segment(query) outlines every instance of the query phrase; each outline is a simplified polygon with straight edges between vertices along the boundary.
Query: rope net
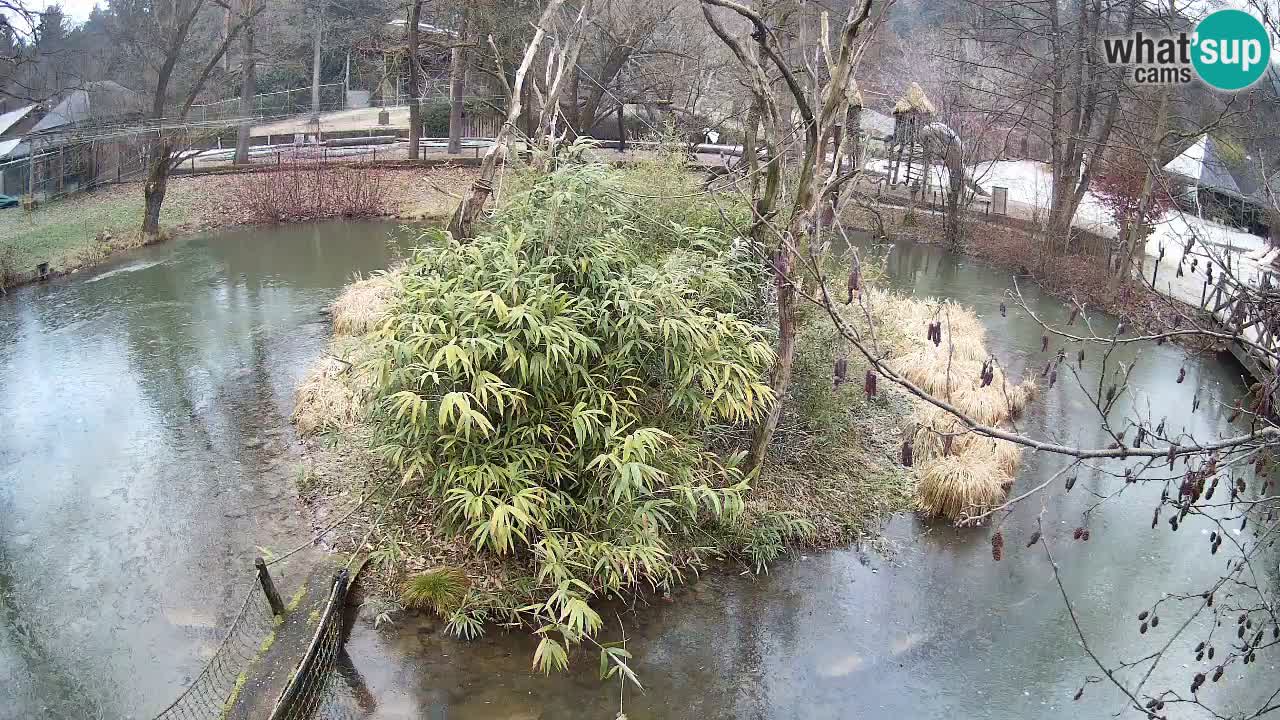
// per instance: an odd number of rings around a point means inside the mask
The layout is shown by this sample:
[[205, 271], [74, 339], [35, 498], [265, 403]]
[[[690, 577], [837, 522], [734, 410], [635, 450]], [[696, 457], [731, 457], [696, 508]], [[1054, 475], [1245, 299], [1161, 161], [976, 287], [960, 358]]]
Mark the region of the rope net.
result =
[[199, 676], [170, 706], [156, 716], [155, 720], [221, 720], [229, 716], [247, 679], [249, 669], [258, 658], [265, 642], [274, 629], [275, 621], [269, 605], [256, 580], [250, 585], [225, 637]]
[[348, 572], [344, 570], [337, 574], [328, 603], [321, 616], [310, 646], [295, 670], [290, 681], [281, 694], [269, 720], [356, 720], [367, 716], [374, 710], [372, 700], [343, 649], [345, 638], [343, 610], [348, 588]]

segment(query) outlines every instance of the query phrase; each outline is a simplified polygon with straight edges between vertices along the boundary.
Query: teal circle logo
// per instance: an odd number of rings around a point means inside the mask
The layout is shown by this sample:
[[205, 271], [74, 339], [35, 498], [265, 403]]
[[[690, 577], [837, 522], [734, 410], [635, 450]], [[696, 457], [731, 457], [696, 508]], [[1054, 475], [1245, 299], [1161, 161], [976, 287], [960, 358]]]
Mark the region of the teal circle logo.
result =
[[1193, 41], [1192, 62], [1200, 78], [1213, 88], [1230, 91], [1247, 88], [1262, 76], [1271, 60], [1271, 43], [1266, 29], [1256, 17], [1243, 10], [1218, 10], [1204, 18], [1196, 28], [1196, 36]]

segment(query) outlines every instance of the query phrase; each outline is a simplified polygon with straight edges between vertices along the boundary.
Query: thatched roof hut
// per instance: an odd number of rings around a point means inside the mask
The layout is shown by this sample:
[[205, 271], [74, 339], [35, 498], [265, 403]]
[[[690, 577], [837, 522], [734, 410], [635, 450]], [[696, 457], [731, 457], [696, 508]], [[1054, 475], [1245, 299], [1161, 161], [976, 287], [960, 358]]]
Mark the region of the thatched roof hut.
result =
[[893, 111], [894, 115], [907, 114], [913, 114], [931, 116], [936, 113], [936, 108], [928, 98], [921, 87], [916, 82], [912, 82], [903, 97], [898, 100]]

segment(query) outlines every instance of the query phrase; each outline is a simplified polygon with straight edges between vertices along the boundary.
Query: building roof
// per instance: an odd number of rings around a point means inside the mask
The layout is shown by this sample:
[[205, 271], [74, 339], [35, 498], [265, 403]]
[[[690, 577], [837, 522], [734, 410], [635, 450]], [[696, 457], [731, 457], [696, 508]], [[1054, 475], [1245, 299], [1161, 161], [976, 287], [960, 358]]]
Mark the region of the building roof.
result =
[[[418, 26], [420, 32], [439, 35], [444, 35], [452, 37], [457, 35], [456, 31], [429, 23], [425, 21], [420, 20]], [[399, 28], [405, 27], [408, 23], [407, 19], [401, 18], [387, 22], [387, 25]]]
[[898, 100], [893, 110], [894, 114], [910, 112], [917, 112], [929, 115], [936, 113], [936, 109], [917, 82], [912, 82], [909, 86], [903, 97]]
[[1194, 182], [1199, 186], [1237, 197], [1246, 197], [1232, 175], [1232, 168], [1222, 151], [1221, 144], [1208, 134], [1204, 134], [1185, 150], [1164, 166], [1164, 171], [1182, 176]]
[[[0, 161], [15, 159], [18, 157], [24, 156], [28, 153], [22, 151], [27, 147], [23, 143], [22, 138], [10, 138], [12, 139], [0, 140]], [[24, 147], [19, 148], [20, 144]]]
[[861, 131], [866, 135], [878, 139], [887, 138], [893, 136], [895, 121], [889, 116], [868, 108], [863, 108], [859, 114], [859, 123]]
[[67, 125], [79, 123], [95, 119], [99, 120], [121, 116], [140, 111], [142, 106], [142, 96], [137, 92], [111, 81], [100, 81], [87, 84], [82, 88], [71, 91], [31, 129], [31, 133], [47, 132]]
[[[1274, 204], [1267, 188], [1280, 201], [1280, 171], [1273, 167], [1264, 167], [1261, 150], [1239, 157], [1239, 152], [1231, 153], [1224, 152], [1223, 143], [1206, 134], [1201, 136], [1180, 154], [1163, 167], [1166, 172], [1177, 174], [1194, 182], [1199, 186], [1241, 199], [1264, 208], [1272, 208]], [[1269, 170], [1270, 179], [1266, 180]]]
[[[1262, 176], [1263, 172], [1256, 163], [1250, 163], [1250, 169], [1247, 179], [1238, 175], [1237, 177], [1243, 193], [1246, 198], [1264, 207], [1272, 208], [1280, 204], [1280, 171], [1273, 173], [1269, 180], [1264, 182]], [[1273, 199], [1270, 195], [1274, 195], [1275, 203]]]
[[34, 110], [37, 106], [33, 104], [0, 115], [0, 135], [2, 135]]

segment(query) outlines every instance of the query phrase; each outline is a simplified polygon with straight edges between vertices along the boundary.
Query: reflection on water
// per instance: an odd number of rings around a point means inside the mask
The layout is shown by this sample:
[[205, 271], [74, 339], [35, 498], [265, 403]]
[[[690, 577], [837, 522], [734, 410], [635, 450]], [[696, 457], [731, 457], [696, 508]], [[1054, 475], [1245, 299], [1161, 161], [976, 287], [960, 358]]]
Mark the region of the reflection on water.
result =
[[[779, 564], [766, 577], [711, 575], [677, 592], [673, 602], [619, 612], [646, 693], [626, 692], [628, 718], [720, 718], [979, 717], [984, 718], [1107, 717], [1124, 707], [1118, 690], [1092, 683], [1079, 703], [1070, 700], [1085, 676], [1098, 674], [1081, 650], [1041, 549], [1024, 550], [1041, 503], [1034, 501], [1004, 524], [1009, 548], [1002, 563], [992, 562], [987, 532], [924, 524], [911, 515], [896, 517], [886, 529], [898, 550], [886, 558], [850, 549], [814, 554]], [[534, 644], [522, 633], [498, 633], [471, 643], [448, 639], [433, 619], [410, 618], [376, 632], [367, 621], [357, 626], [348, 649], [377, 703], [368, 718], [608, 718], [618, 711], [618, 686], [597, 680], [595, 656], [583, 652], [569, 673], [545, 678], [529, 670]], [[1216, 578], [1226, 558], [1203, 553], [1209, 523], [1192, 515], [1177, 533], [1150, 530], [1150, 515], [1161, 488], [1136, 486], [1091, 512], [1091, 542], [1070, 541], [1085, 512], [1116, 480], [1087, 472], [1069, 496], [1056, 489], [1042, 519], [1093, 650], [1111, 661], [1142, 656], [1161, 646], [1186, 615], [1172, 605], [1162, 610], [1161, 631], [1139, 636], [1135, 616], [1165, 592], [1197, 591]], [[978, 309], [988, 327], [988, 345], [1018, 378], [1043, 367], [1039, 327], [1011, 304], [1007, 318], [996, 312], [1010, 276], [924, 246], [892, 246], [885, 263], [893, 285], [907, 292], [955, 299]], [[1239, 365], [1210, 358], [1190, 363], [1185, 384], [1173, 384], [1184, 357], [1167, 345], [1117, 352], [1116, 360], [1139, 361], [1117, 414], [1137, 412], [1207, 438], [1229, 431], [1226, 408], [1242, 389]], [[1034, 402], [1019, 426], [1036, 434], [1093, 446], [1102, 441], [1092, 408], [1064, 381]], [[1185, 687], [1194, 638], [1190, 634], [1148, 682], [1148, 688]], [[1206, 686], [1199, 695], [1208, 702], [1257, 703], [1271, 685], [1238, 681]], [[1062, 465], [1059, 458], [1027, 455], [1013, 491], [1029, 489]], [[1036, 312], [1053, 321], [1065, 321], [1067, 312], [1057, 301], [1024, 284], [1023, 293]], [[1088, 359], [1080, 376], [1097, 384], [1097, 358]], [[1266, 655], [1252, 677], [1275, 672]], [[1099, 333], [1113, 328], [1109, 319], [1093, 318]], [[1201, 393], [1201, 410], [1191, 413], [1192, 394]]]
[[353, 273], [385, 267], [397, 244], [387, 223], [300, 226], [227, 232], [143, 250], [91, 275], [22, 289], [0, 300], [0, 689], [0, 717], [144, 717], [164, 706], [197, 671], [216, 645], [247, 580], [255, 547], [282, 548], [306, 536], [293, 498], [288, 423], [294, 388], [306, 366], [322, 351], [329, 325], [322, 310]]
[[[330, 225], [229, 233], [144, 251], [83, 281], [67, 280], [21, 290], [0, 307], [0, 717], [146, 717], [173, 696], [217, 643], [256, 546], [285, 547], [303, 531], [292, 496], [286, 417], [298, 377], [323, 347], [329, 320], [319, 312], [353, 272], [386, 264], [385, 225]], [[1122, 708], [1118, 692], [1094, 683], [1079, 704], [1069, 700], [1083, 677], [1095, 671], [1080, 650], [1042, 554], [1021, 549], [1039, 503], [1010, 518], [1006, 559], [992, 563], [986, 532], [925, 525], [910, 515], [894, 518], [887, 530], [898, 549], [887, 557], [847, 549], [795, 558], [764, 576], [710, 575], [651, 607], [617, 610], [647, 692], [625, 694], [629, 718], [1104, 717]], [[382, 718], [608, 718], [618, 707], [617, 686], [597, 680], [594, 656], [579, 656], [572, 672], [545, 678], [528, 669], [534, 646], [525, 634], [499, 632], [471, 644], [446, 638], [434, 619], [408, 618], [378, 632], [361, 620], [339, 670], [358, 716]], [[1057, 491], [1043, 518], [1094, 650], [1109, 660], [1145, 654], [1168, 637], [1159, 631], [1139, 637], [1134, 616], [1164, 591], [1198, 591], [1222, 567], [1201, 551], [1208, 523], [1192, 516], [1177, 534], [1149, 529], [1150, 509], [1160, 489], [1135, 486], [1092, 512], [1090, 543], [1071, 543], [1070, 531], [1113, 480], [1091, 472], [1065, 498]], [[984, 314], [990, 347], [1017, 377], [1043, 367], [1038, 328], [1012, 306], [1006, 319], [995, 312], [1010, 278], [931, 248], [900, 246], [886, 257], [891, 283], [906, 291], [958, 299]], [[1190, 363], [1185, 384], [1172, 383], [1184, 358], [1173, 347], [1146, 347], [1121, 407], [1207, 437], [1228, 431], [1225, 409], [1241, 390], [1240, 367], [1210, 358]], [[1062, 381], [1030, 407], [1022, 426], [1067, 442], [1099, 443], [1088, 405]], [[1263, 686], [1238, 681], [1205, 687], [1200, 695], [1211, 702], [1256, 700]], [[1177, 647], [1148, 687], [1184, 686], [1188, 648]], [[1027, 456], [1014, 491], [1030, 487], [1061, 465], [1057, 458]], [[1061, 304], [1025, 286], [1027, 300], [1050, 320], [1066, 319]], [[1160, 630], [1177, 628], [1180, 613], [1169, 607]], [[1096, 383], [1097, 358], [1090, 358], [1081, 376]], [[1274, 671], [1265, 653], [1255, 675]], [[1201, 393], [1201, 409], [1190, 412], [1194, 392]]]

